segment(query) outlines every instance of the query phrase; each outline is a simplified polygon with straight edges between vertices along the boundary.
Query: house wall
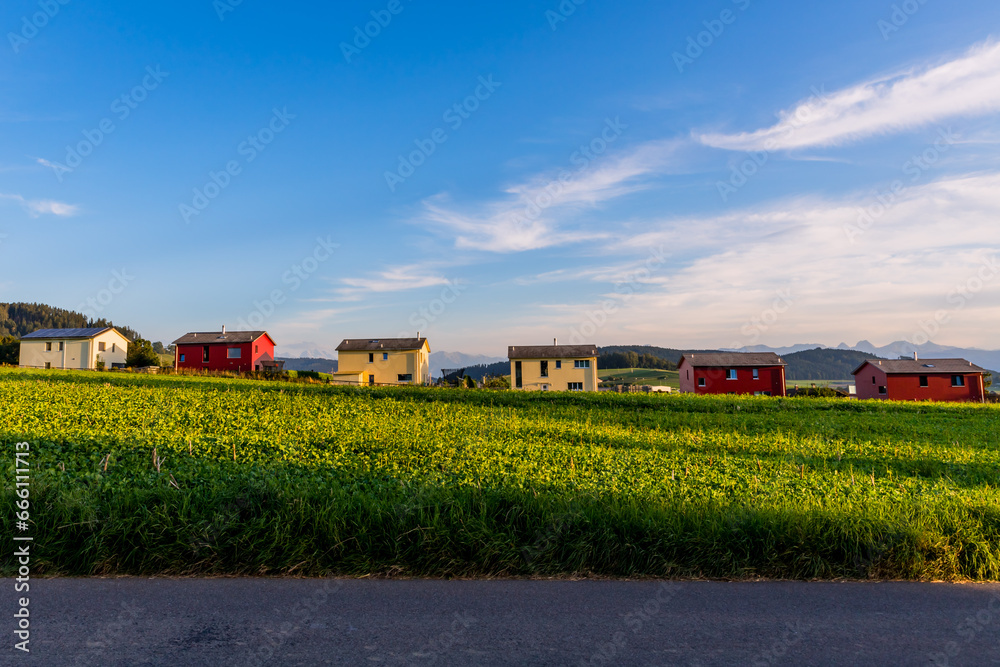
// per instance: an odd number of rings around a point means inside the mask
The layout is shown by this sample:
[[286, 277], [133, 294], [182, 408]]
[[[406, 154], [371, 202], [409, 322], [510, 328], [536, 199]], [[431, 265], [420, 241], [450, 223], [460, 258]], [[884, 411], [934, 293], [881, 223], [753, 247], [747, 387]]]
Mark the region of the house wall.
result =
[[879, 387], [885, 386], [888, 391], [888, 382], [886, 374], [875, 366], [866, 363], [855, 375], [855, 380], [856, 392], [858, 400], [886, 399], [888, 394], [884, 395], [879, 394]]
[[[362, 374], [363, 384], [369, 384], [373, 375], [376, 385], [389, 385], [408, 384], [417, 385], [430, 383], [429, 348], [427, 346], [418, 350], [339, 351], [338, 356], [338, 373]], [[413, 379], [408, 381], [399, 379], [399, 375], [410, 375]], [[369, 354], [373, 355], [373, 361], [369, 362]], [[382, 358], [387, 354], [387, 359]]]
[[[596, 357], [579, 358], [510, 359], [511, 377], [511, 388], [527, 391], [569, 391], [569, 383], [583, 383], [583, 391], [598, 391], [598, 370]], [[522, 387], [518, 388], [516, 384], [516, 365], [518, 361], [522, 364]], [[577, 369], [574, 362], [578, 360], [590, 360], [590, 369]], [[541, 361], [548, 361], [548, 377], [541, 377]], [[561, 368], [556, 368], [556, 361], [561, 362]]]
[[[20, 367], [45, 368], [47, 362], [52, 369], [71, 369], [94, 370], [99, 359], [103, 360], [109, 369], [114, 364], [124, 364], [127, 352], [128, 339], [116, 331], [112, 330], [90, 339], [61, 339], [39, 340], [28, 339], [22, 340], [20, 346], [19, 363]], [[106, 351], [99, 351], [99, 343], [105, 343]], [[46, 343], [51, 343], [52, 351], [46, 351]], [[63, 349], [59, 349], [61, 342]]]
[[[759, 378], [754, 380], [752, 367], [736, 367], [737, 380], [726, 379], [729, 368], [694, 367], [686, 358], [679, 367], [680, 388], [681, 392], [703, 395], [710, 394], [738, 394], [742, 395], [769, 394], [773, 396], [786, 396], [784, 366], [758, 366]], [[699, 381], [702, 377], [705, 381], [705, 386], [699, 386]]]
[[[984, 395], [983, 376], [979, 373], [964, 373], [965, 387], [952, 387], [952, 373], [943, 373], [895, 374], [887, 375], [872, 364], [868, 364], [855, 375], [858, 398], [905, 401], [970, 402], [982, 402]], [[920, 378], [924, 374], [928, 379], [928, 387], [920, 387]], [[885, 386], [888, 392], [884, 395], [877, 393], [879, 386]], [[876, 381], [872, 383], [873, 376]]]
[[275, 354], [275, 345], [268, 335], [263, 335], [251, 344], [251, 361], [250, 368], [255, 371], [262, 370], [261, 360], [266, 358], [273, 359]]
[[[222, 343], [208, 343], [209, 353], [209, 362], [203, 362], [203, 344], [187, 344], [177, 345], [175, 353], [175, 367], [179, 369], [188, 369], [210, 371], [250, 372], [253, 368], [253, 343], [245, 343], [230, 344]], [[228, 358], [228, 351], [231, 347], [240, 349], [240, 357], [233, 359]]]

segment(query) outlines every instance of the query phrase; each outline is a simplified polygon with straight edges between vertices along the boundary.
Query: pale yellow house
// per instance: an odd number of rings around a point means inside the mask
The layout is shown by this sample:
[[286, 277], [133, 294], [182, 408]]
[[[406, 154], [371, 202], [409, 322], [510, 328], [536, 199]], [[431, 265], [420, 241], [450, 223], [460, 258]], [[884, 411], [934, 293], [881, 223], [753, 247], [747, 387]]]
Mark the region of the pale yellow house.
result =
[[336, 384], [363, 385], [421, 385], [430, 383], [429, 345], [426, 338], [408, 338], [406, 339], [356, 339], [344, 340], [338, 347], [338, 371], [333, 374], [332, 382]]
[[598, 351], [595, 345], [557, 345], [555, 340], [552, 346], [539, 346], [509, 347], [508, 354], [511, 366], [511, 387], [516, 390], [535, 391], [598, 391], [597, 361]]
[[38, 330], [21, 338], [20, 345], [19, 366], [25, 368], [70, 369], [95, 370], [102, 361], [105, 368], [124, 367], [129, 341], [125, 336], [111, 326], [101, 328], [51, 329]]

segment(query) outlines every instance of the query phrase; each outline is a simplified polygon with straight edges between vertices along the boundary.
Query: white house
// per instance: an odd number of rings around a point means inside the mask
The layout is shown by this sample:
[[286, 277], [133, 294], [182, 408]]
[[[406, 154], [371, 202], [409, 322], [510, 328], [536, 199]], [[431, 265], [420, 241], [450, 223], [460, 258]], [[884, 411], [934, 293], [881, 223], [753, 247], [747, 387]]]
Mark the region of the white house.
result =
[[19, 366], [23, 368], [71, 369], [94, 370], [100, 361], [105, 367], [124, 366], [129, 342], [127, 338], [113, 327], [102, 328], [50, 329], [38, 330], [21, 338]]

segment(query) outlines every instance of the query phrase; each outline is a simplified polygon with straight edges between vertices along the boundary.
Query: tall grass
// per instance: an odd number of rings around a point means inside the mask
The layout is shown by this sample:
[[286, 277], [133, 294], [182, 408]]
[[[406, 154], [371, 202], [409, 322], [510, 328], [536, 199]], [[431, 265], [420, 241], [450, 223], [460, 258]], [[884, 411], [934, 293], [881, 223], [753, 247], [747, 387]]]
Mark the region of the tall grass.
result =
[[[334, 388], [206, 378], [0, 371], [0, 442], [10, 454], [1, 476], [6, 507], [13, 507], [13, 442], [32, 443], [33, 571], [40, 574], [200, 574], [418, 576], [542, 576], [593, 575], [622, 577], [1000, 579], [1000, 410], [990, 406], [865, 403], [832, 400], [553, 394], [435, 390]], [[14, 532], [12, 511], [0, 513], [4, 534]], [[10, 552], [2, 554], [0, 573], [15, 572]]]

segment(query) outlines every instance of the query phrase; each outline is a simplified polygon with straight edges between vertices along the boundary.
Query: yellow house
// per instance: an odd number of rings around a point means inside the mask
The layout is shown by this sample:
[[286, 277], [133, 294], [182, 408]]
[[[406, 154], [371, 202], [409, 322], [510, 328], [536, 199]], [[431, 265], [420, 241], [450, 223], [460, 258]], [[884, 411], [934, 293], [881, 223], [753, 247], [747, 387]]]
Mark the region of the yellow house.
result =
[[38, 330], [21, 338], [20, 346], [19, 367], [30, 368], [95, 370], [101, 361], [108, 368], [124, 366], [129, 342], [125, 336], [111, 326], [101, 328], [51, 329]]
[[333, 374], [332, 382], [336, 384], [365, 385], [421, 385], [430, 383], [429, 346], [426, 338], [419, 338], [401, 339], [356, 339], [344, 340], [338, 347], [338, 371]]
[[511, 367], [511, 385], [514, 390], [537, 391], [598, 391], [597, 362], [597, 347], [590, 345], [557, 345], [555, 340], [552, 346], [539, 346], [509, 347], [508, 351]]

